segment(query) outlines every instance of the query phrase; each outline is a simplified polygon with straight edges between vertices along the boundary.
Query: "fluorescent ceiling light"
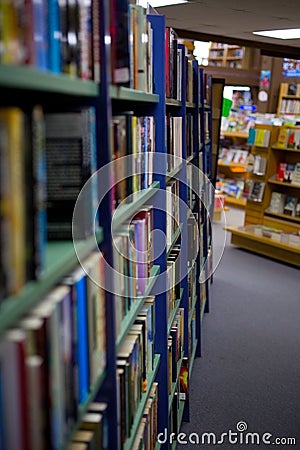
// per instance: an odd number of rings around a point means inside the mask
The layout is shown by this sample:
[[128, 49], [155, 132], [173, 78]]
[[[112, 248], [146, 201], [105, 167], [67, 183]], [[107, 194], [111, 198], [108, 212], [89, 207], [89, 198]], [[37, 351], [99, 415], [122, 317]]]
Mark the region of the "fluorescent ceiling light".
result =
[[297, 28], [293, 29], [283, 29], [275, 30], [257, 31], [253, 32], [253, 34], [274, 38], [287, 40], [288, 39], [296, 39], [300, 38], [300, 28]]
[[169, 6], [178, 4], [187, 3], [187, 0], [148, 0], [148, 3], [154, 8], [158, 7]]

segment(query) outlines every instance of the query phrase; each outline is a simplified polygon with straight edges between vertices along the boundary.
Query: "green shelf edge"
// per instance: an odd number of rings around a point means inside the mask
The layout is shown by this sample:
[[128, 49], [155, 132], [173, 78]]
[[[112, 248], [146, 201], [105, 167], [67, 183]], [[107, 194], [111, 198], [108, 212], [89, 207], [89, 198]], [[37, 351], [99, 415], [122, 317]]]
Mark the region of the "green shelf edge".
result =
[[121, 332], [117, 339], [116, 343], [117, 351], [120, 347], [124, 339], [127, 335], [129, 330], [134, 322], [137, 315], [138, 315], [144, 304], [145, 298], [150, 295], [152, 289], [155, 283], [156, 279], [155, 277], [160, 274], [160, 266], [155, 265], [151, 268], [150, 275], [150, 281], [147, 285], [145, 295], [137, 298], [135, 303], [133, 306], [124, 318], [121, 325]]
[[[60, 280], [74, 269], [79, 262], [74, 248], [73, 241], [56, 241], [47, 243], [46, 270], [39, 280], [28, 282], [19, 293], [4, 300], [0, 308], [0, 333], [2, 333], [7, 329], [15, 324], [21, 317], [38, 303]], [[81, 260], [87, 257], [95, 247], [95, 237], [93, 236], [76, 244], [76, 250]], [[96, 234], [96, 239], [99, 244], [103, 241], [103, 231], [100, 227]]]
[[188, 324], [190, 327], [192, 319], [194, 311], [196, 306], [197, 300], [198, 300], [197, 295], [195, 295], [193, 300], [191, 308], [189, 312], [188, 320]]
[[194, 363], [196, 352], [198, 341], [198, 339], [195, 339], [194, 344], [191, 355], [190, 359], [189, 368], [189, 378], [191, 375]]
[[206, 302], [206, 297], [202, 305], [200, 315], [201, 319], [201, 323], [202, 322], [204, 314]]
[[[183, 414], [185, 405], [185, 401], [184, 400], [180, 400], [179, 403], [179, 407], [177, 413], [178, 423], [178, 427], [177, 434], [178, 432], [179, 434], [182, 423]], [[175, 440], [174, 439], [171, 445], [171, 449], [174, 450], [177, 448], [177, 441]]]
[[131, 450], [133, 444], [138, 430], [139, 425], [141, 421], [146, 404], [149, 397], [150, 392], [157, 373], [160, 361], [160, 355], [156, 353], [154, 363], [154, 368], [147, 376], [147, 390], [142, 396], [137, 412], [136, 411], [134, 422], [131, 429], [131, 434], [124, 444], [123, 450]]
[[54, 93], [78, 96], [96, 97], [99, 93], [99, 84], [89, 80], [83, 80], [79, 78], [74, 78], [65, 74], [56, 74], [49, 71], [42, 71], [32, 67], [20, 66], [0, 65], [0, 86], [2, 87], [23, 89], [35, 91], [42, 91], [48, 93]]
[[184, 289], [182, 287], [180, 290], [180, 298], [175, 300], [175, 305], [168, 319], [168, 336], [170, 333], [171, 327], [179, 307], [180, 307], [181, 300], [183, 296]]
[[152, 183], [150, 187], [142, 190], [137, 193], [133, 200], [130, 204], [125, 204], [118, 207], [113, 215], [112, 220], [112, 229], [115, 231], [119, 229], [122, 223], [123, 223], [128, 219], [132, 217], [143, 205], [155, 195], [157, 191], [160, 187], [160, 183], [161, 182], [157, 181]]
[[165, 102], [166, 106], [178, 106], [178, 107], [182, 106], [182, 102], [178, 100], [170, 98], [166, 98], [166, 101]]
[[195, 108], [196, 106], [194, 102], [186, 102], [186, 107], [189, 108]]
[[166, 173], [166, 182], [170, 181], [170, 180], [182, 170], [183, 164], [182, 162], [181, 164], [173, 169], [169, 172]]
[[80, 426], [84, 415], [85, 415], [89, 408], [90, 402], [91, 404], [94, 400], [96, 395], [104, 381], [106, 376], [106, 372], [104, 369], [99, 375], [97, 381], [91, 387], [90, 392], [87, 399], [84, 404], [83, 404], [79, 406], [78, 419], [76, 423], [72, 428], [67, 439], [67, 442], [62, 446], [62, 450], [67, 450], [69, 445], [71, 442], [74, 434]]
[[149, 93], [128, 88], [121, 86], [110, 85], [109, 88], [109, 92], [110, 98], [114, 100], [133, 101], [137, 101], [151, 103], [158, 103], [159, 101], [159, 95], [157, 94]]
[[181, 356], [177, 362], [177, 367], [176, 382], [172, 382], [172, 390], [170, 395], [169, 393], [168, 407], [168, 411], [170, 415], [172, 404], [172, 403], [174, 396], [177, 382], [180, 375], [180, 371], [182, 364], [184, 356], [184, 353], [183, 350]]
[[183, 227], [183, 223], [180, 223], [179, 227], [176, 230], [173, 234], [172, 238], [172, 242], [171, 243], [167, 248], [167, 257], [168, 257], [173, 248], [177, 241], [182, 231]]

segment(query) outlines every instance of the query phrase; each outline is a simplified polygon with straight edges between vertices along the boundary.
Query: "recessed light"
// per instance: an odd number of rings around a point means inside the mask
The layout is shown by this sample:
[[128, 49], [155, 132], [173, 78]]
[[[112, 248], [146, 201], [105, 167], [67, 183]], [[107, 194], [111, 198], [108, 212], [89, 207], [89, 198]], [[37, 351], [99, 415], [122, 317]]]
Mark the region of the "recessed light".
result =
[[287, 40], [290, 39], [299, 39], [300, 37], [300, 28], [296, 28], [292, 29], [283, 29], [275, 30], [257, 31], [253, 32], [253, 34], [274, 38]]

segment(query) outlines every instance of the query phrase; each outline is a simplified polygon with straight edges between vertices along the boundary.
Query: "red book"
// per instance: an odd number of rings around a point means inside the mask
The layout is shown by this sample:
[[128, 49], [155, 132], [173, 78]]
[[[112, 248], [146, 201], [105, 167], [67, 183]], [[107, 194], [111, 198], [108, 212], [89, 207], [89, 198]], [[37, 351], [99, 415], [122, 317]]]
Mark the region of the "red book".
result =
[[276, 180], [278, 181], [282, 181], [284, 180], [284, 176], [286, 171], [286, 168], [287, 164], [285, 163], [278, 163], [278, 166], [276, 176]]

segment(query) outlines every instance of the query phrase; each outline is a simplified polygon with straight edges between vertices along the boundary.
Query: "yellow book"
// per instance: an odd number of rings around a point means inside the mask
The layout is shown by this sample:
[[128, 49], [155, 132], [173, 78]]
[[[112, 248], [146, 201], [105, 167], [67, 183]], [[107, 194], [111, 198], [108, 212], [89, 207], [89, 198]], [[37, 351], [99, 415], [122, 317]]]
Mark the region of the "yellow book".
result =
[[24, 48], [22, 44], [22, 38], [21, 15], [25, 12], [17, 4], [17, 2], [13, 2], [9, 0], [0, 0], [0, 20], [1, 42], [2, 49], [0, 53], [0, 63], [7, 64], [22, 64], [24, 61]]
[[1, 224], [3, 236], [1, 247], [1, 254], [2, 262], [5, 278], [6, 291], [8, 295], [16, 294], [25, 283], [25, 204], [24, 165], [23, 161], [24, 147], [24, 136], [23, 112], [17, 108], [0, 108], [0, 162], [2, 174], [0, 188], [0, 213], [2, 222]]
[[256, 129], [255, 145], [259, 147], [262, 147], [264, 143], [264, 130], [262, 129]]
[[276, 146], [279, 148], [286, 148], [287, 146], [289, 131], [286, 127], [280, 127], [278, 137]]

